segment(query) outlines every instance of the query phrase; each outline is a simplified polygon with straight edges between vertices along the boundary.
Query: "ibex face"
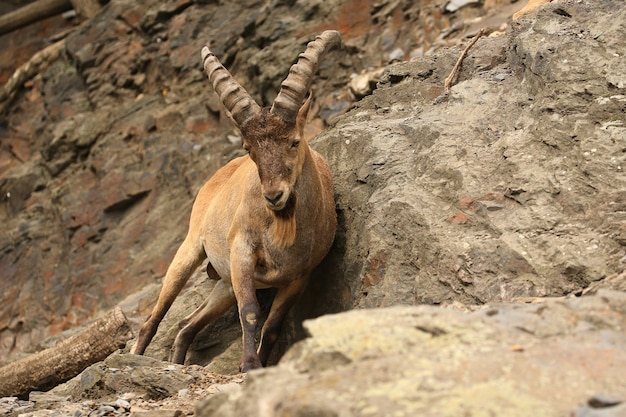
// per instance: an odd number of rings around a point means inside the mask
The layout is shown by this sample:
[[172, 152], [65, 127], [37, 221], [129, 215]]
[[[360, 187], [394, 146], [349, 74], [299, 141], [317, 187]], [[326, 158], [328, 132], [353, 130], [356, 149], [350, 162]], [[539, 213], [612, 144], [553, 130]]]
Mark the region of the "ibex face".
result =
[[304, 146], [300, 146], [303, 139], [303, 128], [308, 107], [308, 100], [300, 112], [295, 124], [289, 122], [265, 109], [259, 112], [248, 121], [242, 131], [244, 137], [243, 145], [256, 165], [258, 170], [263, 197], [268, 208], [274, 211], [280, 211], [294, 201], [295, 197], [293, 192], [296, 182], [300, 175], [305, 156]]
[[201, 50], [204, 68], [222, 102], [243, 134], [243, 145], [257, 166], [262, 188], [263, 197], [268, 208], [276, 212], [282, 211], [295, 197], [292, 191], [302, 168], [304, 153], [299, 147], [311, 100], [302, 103], [309, 89], [321, 55], [327, 50], [341, 43], [341, 37], [337, 31], [326, 31], [308, 44], [307, 49], [298, 57], [298, 62], [291, 67], [289, 74], [281, 85], [281, 89], [270, 109], [262, 109], [221, 64], [212, 52], [206, 47]]

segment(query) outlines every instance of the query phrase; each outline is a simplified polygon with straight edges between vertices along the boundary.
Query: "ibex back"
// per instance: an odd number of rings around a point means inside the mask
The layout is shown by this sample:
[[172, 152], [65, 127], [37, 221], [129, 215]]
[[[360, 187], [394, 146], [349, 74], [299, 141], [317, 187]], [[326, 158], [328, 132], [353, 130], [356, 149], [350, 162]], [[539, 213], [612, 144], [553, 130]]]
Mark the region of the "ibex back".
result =
[[[308, 146], [303, 133], [311, 98], [305, 100], [322, 54], [341, 43], [341, 35], [335, 31], [325, 31], [307, 46], [306, 50], [291, 68], [271, 108], [261, 108], [223, 66], [206, 46], [202, 51], [204, 68], [217, 94], [241, 131], [248, 155], [235, 159], [219, 170], [200, 190], [192, 209], [188, 233], [167, 271], [157, 303], [141, 329], [132, 353], [143, 354], [155, 334], [159, 324], [192, 273], [207, 258], [207, 272], [217, 281], [208, 299], [195, 311], [181, 322], [181, 328], [173, 344], [170, 361], [183, 364], [189, 346], [199, 331], [237, 304], [242, 329], [243, 349], [240, 370], [244, 372], [265, 365], [287, 313], [306, 287], [313, 268], [320, 263], [330, 249], [336, 229], [336, 218], [330, 169], [322, 156]], [[255, 345], [255, 334], [260, 312], [255, 289], [269, 287], [278, 288], [268, 316], [262, 329], [258, 351]]]

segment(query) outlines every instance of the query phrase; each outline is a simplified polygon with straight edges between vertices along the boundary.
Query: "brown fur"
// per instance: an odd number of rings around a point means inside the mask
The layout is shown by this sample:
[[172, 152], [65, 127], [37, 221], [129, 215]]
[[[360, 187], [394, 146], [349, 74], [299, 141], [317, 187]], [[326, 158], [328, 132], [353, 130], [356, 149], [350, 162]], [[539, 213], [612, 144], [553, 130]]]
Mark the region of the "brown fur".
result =
[[291, 198], [293, 201], [289, 203], [284, 209], [279, 212], [274, 213], [274, 221], [272, 225], [272, 235], [274, 244], [279, 247], [287, 247], [293, 245], [295, 241], [297, 228], [296, 215], [295, 211], [297, 195], [294, 193]]
[[[156, 305], [141, 329], [132, 353], [143, 354], [166, 313], [192, 273], [207, 258], [207, 274], [217, 281], [209, 297], [199, 308], [182, 321], [169, 360], [183, 364], [189, 346], [198, 332], [237, 303], [242, 330], [243, 352], [240, 367], [243, 372], [265, 365], [286, 314], [306, 287], [311, 271], [325, 256], [333, 242], [336, 225], [331, 176], [327, 163], [303, 138], [303, 131], [311, 101], [310, 96], [297, 113], [295, 120], [287, 120], [289, 112], [282, 106], [282, 117], [253, 103], [233, 115], [233, 120], [242, 124], [243, 146], [249, 151], [249, 155], [235, 159], [216, 172], [199, 191], [192, 209], [188, 233], [168, 269]], [[205, 68], [209, 74], [221, 73], [214, 85], [221, 95], [234, 103], [241, 99], [249, 103], [250, 98], [225, 69], [214, 70], [219, 61], [204, 47]], [[255, 342], [256, 327], [260, 312], [255, 289], [277, 287], [276, 296], [262, 330], [258, 351]], [[324, 45], [317, 42], [309, 52], [317, 54]], [[234, 110], [224, 103], [229, 111]]]

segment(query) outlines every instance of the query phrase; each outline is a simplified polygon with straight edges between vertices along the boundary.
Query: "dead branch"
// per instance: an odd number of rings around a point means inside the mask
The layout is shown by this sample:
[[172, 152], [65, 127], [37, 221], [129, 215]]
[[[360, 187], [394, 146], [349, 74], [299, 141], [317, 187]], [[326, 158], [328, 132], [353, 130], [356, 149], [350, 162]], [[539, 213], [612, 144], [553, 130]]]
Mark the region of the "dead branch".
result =
[[457, 73], [463, 61], [469, 50], [477, 41], [484, 33], [484, 29], [481, 28], [479, 32], [474, 37], [470, 42], [464, 49], [462, 53], [458, 59], [449, 76], [445, 79], [444, 86], [444, 93], [446, 93], [450, 90], [453, 80]]
[[61, 13], [71, 9], [72, 7], [70, 0], [38, 0], [12, 12], [0, 16], [0, 35], [4, 34], [44, 19]]
[[125, 315], [120, 308], [116, 307], [83, 331], [60, 342], [52, 347], [0, 368], [0, 397], [11, 396], [26, 397], [32, 390], [45, 391], [77, 375], [90, 365], [104, 359], [116, 350], [122, 348], [133, 335]]
[[15, 71], [11, 77], [0, 91], [0, 114], [4, 114], [5, 110], [8, 108], [20, 87], [28, 80], [33, 77], [49, 64], [55, 61], [59, 56], [65, 45], [65, 38], [38, 52], [27, 62]]

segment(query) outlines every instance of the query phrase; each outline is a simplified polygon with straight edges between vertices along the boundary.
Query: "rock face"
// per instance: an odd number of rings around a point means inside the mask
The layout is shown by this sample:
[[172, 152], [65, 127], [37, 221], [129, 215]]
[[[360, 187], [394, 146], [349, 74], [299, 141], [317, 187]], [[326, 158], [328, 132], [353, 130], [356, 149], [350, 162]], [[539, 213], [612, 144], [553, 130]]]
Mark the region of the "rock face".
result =
[[442, 84], [459, 53], [454, 49], [388, 67], [374, 93], [357, 103], [354, 109], [317, 137], [314, 144], [328, 159], [334, 173], [338, 207], [342, 226], [323, 287], [330, 289], [318, 298], [335, 300], [339, 310], [357, 307], [376, 307], [403, 304], [478, 304], [527, 297], [557, 296], [582, 293], [590, 284], [624, 271], [626, 181], [624, 143], [626, 136], [626, 62], [619, 51], [626, 49], [626, 10], [613, 1], [592, 2], [559, 2], [543, 7], [536, 18], [515, 23], [507, 35], [480, 39], [465, 59], [457, 83], [448, 94], [442, 94]]
[[[293, 60], [312, 36], [329, 27], [343, 31], [347, 48], [330, 54], [321, 66], [314, 87], [318, 101], [309, 134], [314, 135], [331, 119], [349, 108], [355, 98], [347, 87], [351, 73], [425, 52], [448, 42], [454, 44], [463, 31], [445, 32], [454, 23], [488, 12], [483, 8], [464, 8], [453, 14], [442, 14], [440, 8], [424, 8], [412, 1], [373, 3], [361, 0], [299, 2], [269, 1], [215, 2], [175, 0], [141, 2], [113, 0], [96, 16], [66, 35], [62, 56], [25, 84], [0, 122], [0, 222], [0, 360], [8, 360], [28, 350], [34, 350], [45, 338], [81, 324], [161, 279], [186, 230], [192, 199], [202, 184], [219, 166], [241, 153], [238, 135], [227, 120], [200, 67], [199, 50], [208, 42], [222, 61], [260, 103], [270, 103]], [[126, 313], [146, 316], [154, 300], [154, 290]], [[498, 0], [490, 5], [510, 4], [508, 0]]]
[[158, 410], [168, 416], [194, 413], [199, 416], [358, 416], [381, 415], [408, 416], [508, 415], [622, 417], [626, 409], [626, 382], [622, 376], [626, 361], [626, 296], [624, 292], [601, 290], [597, 295], [542, 300], [535, 304], [493, 304], [469, 313], [455, 309], [430, 306], [397, 306], [388, 308], [362, 309], [327, 316], [304, 322], [309, 338], [295, 344], [277, 366], [251, 372], [247, 375], [224, 376], [195, 365], [175, 365], [144, 356], [116, 354], [86, 369], [82, 374], [46, 393], [32, 393], [28, 401], [0, 398], [0, 411], [8, 415], [44, 416], [49, 415], [150, 415]]
[[[66, 37], [63, 57], [25, 85], [0, 125], [0, 335], [0, 358], [10, 359], [118, 304], [139, 322], [149, 312], [170, 259], [184, 235], [195, 191], [220, 165], [241, 153], [238, 133], [233, 131], [199, 68], [199, 50], [206, 42], [259, 102], [270, 104], [290, 64], [313, 34], [330, 27], [342, 29], [347, 47], [328, 56], [316, 79], [316, 118], [309, 124], [311, 136], [330, 124], [311, 144], [327, 158], [334, 174], [339, 227], [335, 244], [287, 324], [277, 356], [305, 333], [298, 325], [306, 318], [358, 309], [305, 322], [309, 338], [294, 346], [275, 368], [251, 373], [242, 391], [217, 396], [197, 407], [198, 415], [295, 415], [299, 416], [512, 414], [527, 415], [624, 415], [626, 247], [626, 112], [626, 11], [621, 0], [555, 0], [499, 32], [501, 21], [486, 8], [507, 9], [509, 2], [485, 2], [485, 7], [463, 7], [453, 14], [442, 14], [443, 0], [431, 9], [412, 1], [216, 2], [175, 0], [138, 2], [111, 0], [101, 13]], [[210, 377], [206, 368], [163, 365], [179, 320], [201, 303], [213, 284], [200, 269], [166, 317], [145, 359], [116, 354], [47, 396], [34, 396], [29, 403], [2, 399], [10, 410], [60, 408], [88, 396], [101, 401], [141, 401], [155, 392], [170, 399]], [[240, 333], [235, 310], [201, 333], [186, 360], [224, 374], [236, 372]], [[459, 24], [480, 12], [491, 36], [479, 39], [469, 52], [449, 94], [442, 86], [462, 49], [440, 48]], [[353, 79], [359, 97], [375, 86], [374, 92], [358, 101], [348, 86], [351, 74], [371, 68]], [[566, 298], [526, 306], [514, 303], [562, 295]], [[110, 410], [95, 406], [101, 412], [131, 413], [122, 402]], [[73, 412], [89, 414], [93, 404], [82, 405]], [[262, 292], [262, 303], [267, 309], [272, 293]], [[466, 315], [449, 306], [478, 311]], [[476, 22], [463, 27], [471, 34]], [[198, 389], [197, 396], [214, 393]]]
[[[490, 415], [525, 416], [599, 415], [623, 416], [626, 409], [623, 370], [626, 365], [626, 335], [623, 330], [626, 323], [626, 296], [620, 292], [603, 291], [597, 296], [545, 302], [534, 305], [497, 305], [468, 314], [453, 310], [426, 306], [362, 310], [326, 316], [304, 323], [311, 337], [295, 345], [283, 358], [278, 366], [250, 373], [241, 392], [219, 394], [198, 405], [195, 412], [199, 416], [317, 416], [332, 417], [392, 415], [397, 416], [467, 416]], [[606, 414], [595, 414], [594, 405]]]
[[[217, 55], [259, 102], [270, 104], [290, 64], [312, 35], [330, 26], [344, 31], [345, 49], [331, 53], [321, 67], [314, 87], [318, 98], [310, 135], [331, 124], [312, 144], [327, 157], [334, 174], [339, 226], [336, 243], [286, 327], [281, 349], [302, 336], [301, 319], [352, 309], [421, 304], [479, 304], [548, 296], [578, 295], [605, 287], [624, 289], [626, 226], [624, 161], [626, 64], [621, 55], [626, 48], [626, 12], [620, 0], [556, 1], [499, 32], [499, 22], [483, 20], [493, 34], [479, 40], [466, 57], [451, 92], [443, 95], [442, 86], [462, 49], [437, 49], [446, 42], [447, 28], [478, 13], [476, 8], [463, 8], [451, 15], [407, 1], [370, 2], [193, 2], [184, 0], [135, 2], [110, 1], [98, 16], [82, 25], [66, 38], [64, 56], [24, 87], [0, 125], [0, 221], [0, 356], [4, 361], [34, 348], [47, 337], [81, 324], [124, 299], [125, 310], [139, 321], [150, 311], [160, 279], [186, 231], [188, 215], [196, 190], [220, 165], [241, 153], [238, 133], [233, 131], [199, 68], [199, 48], [209, 41]], [[233, 311], [198, 339], [187, 361], [204, 366], [220, 354], [227, 363], [237, 363], [238, 320]], [[200, 303], [212, 284], [199, 270], [184, 297], [177, 302], [148, 354], [164, 360], [178, 320]], [[405, 59], [387, 67], [373, 93], [358, 102], [348, 86], [351, 73]], [[510, 8], [509, 1], [489, 3]], [[214, 361], [216, 371], [228, 369]]]

